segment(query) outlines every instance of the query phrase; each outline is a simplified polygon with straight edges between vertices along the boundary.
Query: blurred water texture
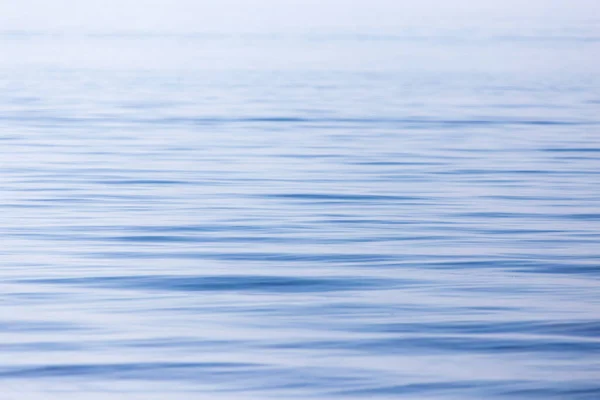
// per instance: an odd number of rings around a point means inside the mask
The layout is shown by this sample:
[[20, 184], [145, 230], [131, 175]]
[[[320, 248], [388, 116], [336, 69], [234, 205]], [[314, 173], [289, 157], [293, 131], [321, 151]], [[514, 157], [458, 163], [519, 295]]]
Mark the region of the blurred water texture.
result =
[[600, 37], [596, 28], [556, 32], [448, 32], [443, 34], [163, 35], [149, 33], [69, 35], [22, 32], [3, 32], [0, 92], [2, 302], [0, 306], [0, 398], [45, 399], [474, 399], [600, 399], [600, 112], [600, 79], [597, 71]]

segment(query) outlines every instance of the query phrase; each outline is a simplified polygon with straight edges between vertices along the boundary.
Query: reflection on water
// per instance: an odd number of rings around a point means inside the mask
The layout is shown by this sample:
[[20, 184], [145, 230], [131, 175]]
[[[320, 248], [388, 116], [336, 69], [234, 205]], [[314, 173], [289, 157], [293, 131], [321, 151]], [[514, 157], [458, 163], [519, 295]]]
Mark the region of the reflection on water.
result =
[[[480, 38], [474, 41], [395, 38], [374, 41], [359, 37], [322, 39], [253, 37], [239, 41], [216, 37], [104, 36], [81, 38], [5, 35], [3, 47], [12, 51], [32, 49], [32, 59], [4, 59], [0, 101], [0, 145], [2, 149], [2, 263], [3, 301], [0, 307], [0, 385], [6, 395], [30, 399], [284, 399], [385, 398], [430, 399], [598, 399], [600, 395], [599, 243], [600, 239], [600, 120], [598, 112], [600, 81], [580, 60], [599, 47], [597, 39]], [[486, 58], [495, 44], [498, 60], [518, 54], [523, 56], [503, 65]], [[451, 63], [428, 63], [444, 51], [458, 54]], [[35, 54], [38, 48], [59, 49], [66, 58]], [[79, 49], [99, 48], [97, 58], [77, 57]], [[474, 56], [473, 62], [459, 61], [463, 54]]]

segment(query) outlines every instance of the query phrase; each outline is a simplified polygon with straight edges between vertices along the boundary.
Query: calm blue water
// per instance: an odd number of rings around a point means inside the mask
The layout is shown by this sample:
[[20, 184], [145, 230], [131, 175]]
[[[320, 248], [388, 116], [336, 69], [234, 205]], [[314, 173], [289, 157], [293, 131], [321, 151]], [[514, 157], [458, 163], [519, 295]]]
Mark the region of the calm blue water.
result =
[[600, 36], [596, 28], [572, 27], [550, 32], [461, 32], [403, 35], [348, 34], [274, 35], [66, 35], [19, 32], [2, 33], [0, 71], [1, 216], [0, 391], [1, 399], [439, 399], [600, 399], [600, 78], [598, 71]]

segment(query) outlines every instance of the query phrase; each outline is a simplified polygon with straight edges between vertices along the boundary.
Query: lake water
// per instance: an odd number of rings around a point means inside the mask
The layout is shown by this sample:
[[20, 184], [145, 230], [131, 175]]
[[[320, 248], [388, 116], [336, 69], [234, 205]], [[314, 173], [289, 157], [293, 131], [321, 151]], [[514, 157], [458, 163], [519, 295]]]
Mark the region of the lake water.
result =
[[246, 34], [61, 34], [4, 31], [1, 36], [0, 86], [1, 208], [0, 399], [417, 399], [599, 399], [600, 391], [600, 36], [596, 25], [570, 25], [544, 31], [534, 29], [382, 33]]

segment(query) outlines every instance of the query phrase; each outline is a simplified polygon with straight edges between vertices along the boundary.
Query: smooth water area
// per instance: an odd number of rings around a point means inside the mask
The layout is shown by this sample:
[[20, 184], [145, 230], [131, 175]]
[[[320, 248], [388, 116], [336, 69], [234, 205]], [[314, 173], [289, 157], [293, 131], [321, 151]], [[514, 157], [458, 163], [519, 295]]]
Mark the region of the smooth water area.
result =
[[62, 34], [3, 32], [0, 71], [1, 224], [0, 399], [467, 399], [600, 399], [600, 79], [597, 66], [600, 38], [596, 28], [580, 28], [555, 32], [463, 32], [426, 34], [292, 34], [288, 35], [152, 34]]

